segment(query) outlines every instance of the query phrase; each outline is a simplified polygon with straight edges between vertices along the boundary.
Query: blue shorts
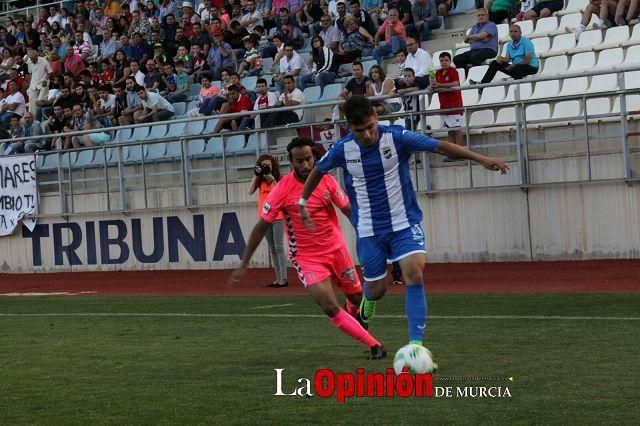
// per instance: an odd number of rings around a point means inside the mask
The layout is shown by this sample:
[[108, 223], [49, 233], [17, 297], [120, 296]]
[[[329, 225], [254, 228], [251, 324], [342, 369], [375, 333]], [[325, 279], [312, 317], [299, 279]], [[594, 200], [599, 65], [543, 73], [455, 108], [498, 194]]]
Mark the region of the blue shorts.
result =
[[388, 262], [394, 262], [416, 253], [426, 253], [424, 233], [420, 225], [416, 224], [410, 227], [394, 232], [384, 234], [377, 236], [358, 238], [357, 243], [357, 252], [361, 267], [366, 281], [372, 281], [384, 278], [388, 272], [386, 270]]

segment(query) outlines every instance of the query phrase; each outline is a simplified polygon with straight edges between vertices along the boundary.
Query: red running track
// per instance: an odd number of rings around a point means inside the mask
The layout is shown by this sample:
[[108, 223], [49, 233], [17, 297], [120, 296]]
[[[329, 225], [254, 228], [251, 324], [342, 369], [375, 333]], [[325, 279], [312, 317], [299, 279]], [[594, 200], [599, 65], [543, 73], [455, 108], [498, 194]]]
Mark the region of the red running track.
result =
[[[481, 263], [443, 264], [429, 264], [426, 269], [425, 278], [427, 292], [434, 294], [487, 293], [528, 293], [621, 292], [640, 292], [640, 260], [596, 260], [590, 261]], [[237, 288], [228, 288], [226, 282], [231, 270], [199, 270], [108, 272], [42, 273], [34, 274], [0, 274], [0, 294], [15, 293], [46, 293], [65, 292], [73, 294], [121, 295], [151, 295], [168, 296], [191, 295], [226, 296], [266, 296], [305, 295], [305, 291], [298, 281], [293, 270], [289, 270], [289, 287], [273, 289], [264, 287], [274, 278], [271, 269], [251, 269]], [[398, 293], [404, 290], [398, 286], [390, 286], [390, 293]]]

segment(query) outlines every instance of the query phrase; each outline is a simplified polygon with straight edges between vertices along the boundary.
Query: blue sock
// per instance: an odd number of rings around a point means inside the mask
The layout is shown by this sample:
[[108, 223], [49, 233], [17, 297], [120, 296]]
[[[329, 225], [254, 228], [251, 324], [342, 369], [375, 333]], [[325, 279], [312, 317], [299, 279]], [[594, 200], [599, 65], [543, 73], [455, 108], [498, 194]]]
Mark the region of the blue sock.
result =
[[427, 320], [427, 302], [423, 284], [413, 285], [406, 285], [405, 306], [409, 330], [409, 341], [413, 343], [418, 341], [422, 343]]

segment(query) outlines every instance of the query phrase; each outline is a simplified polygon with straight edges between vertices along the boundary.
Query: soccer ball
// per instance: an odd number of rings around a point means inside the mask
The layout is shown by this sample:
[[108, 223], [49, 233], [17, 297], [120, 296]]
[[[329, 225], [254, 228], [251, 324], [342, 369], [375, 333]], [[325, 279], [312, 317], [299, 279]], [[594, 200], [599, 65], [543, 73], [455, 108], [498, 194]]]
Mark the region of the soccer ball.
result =
[[409, 368], [408, 372], [421, 374], [433, 372], [434, 368], [434, 365], [431, 352], [423, 346], [415, 344], [408, 344], [397, 351], [394, 358], [393, 366], [396, 374], [401, 374], [404, 367], [408, 367]]

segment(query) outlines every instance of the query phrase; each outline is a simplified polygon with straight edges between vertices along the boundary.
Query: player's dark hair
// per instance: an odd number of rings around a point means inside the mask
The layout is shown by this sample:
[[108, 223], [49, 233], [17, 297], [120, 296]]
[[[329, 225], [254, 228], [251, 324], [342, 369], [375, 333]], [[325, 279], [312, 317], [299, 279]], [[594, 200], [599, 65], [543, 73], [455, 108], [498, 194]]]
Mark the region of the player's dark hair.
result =
[[314, 152], [314, 158], [315, 156], [315, 143], [310, 138], [306, 137], [294, 137], [291, 141], [287, 146], [287, 150], [290, 161], [292, 157], [291, 152], [293, 149], [300, 148], [306, 146], [311, 147]]
[[356, 95], [347, 100], [344, 105], [344, 110], [347, 122], [354, 125], [359, 125], [363, 123], [374, 115], [374, 111], [373, 106], [370, 100], [364, 96]]
[[451, 59], [451, 54], [448, 52], [441, 52], [439, 56], [439, 59], [446, 58], [444, 57]]

